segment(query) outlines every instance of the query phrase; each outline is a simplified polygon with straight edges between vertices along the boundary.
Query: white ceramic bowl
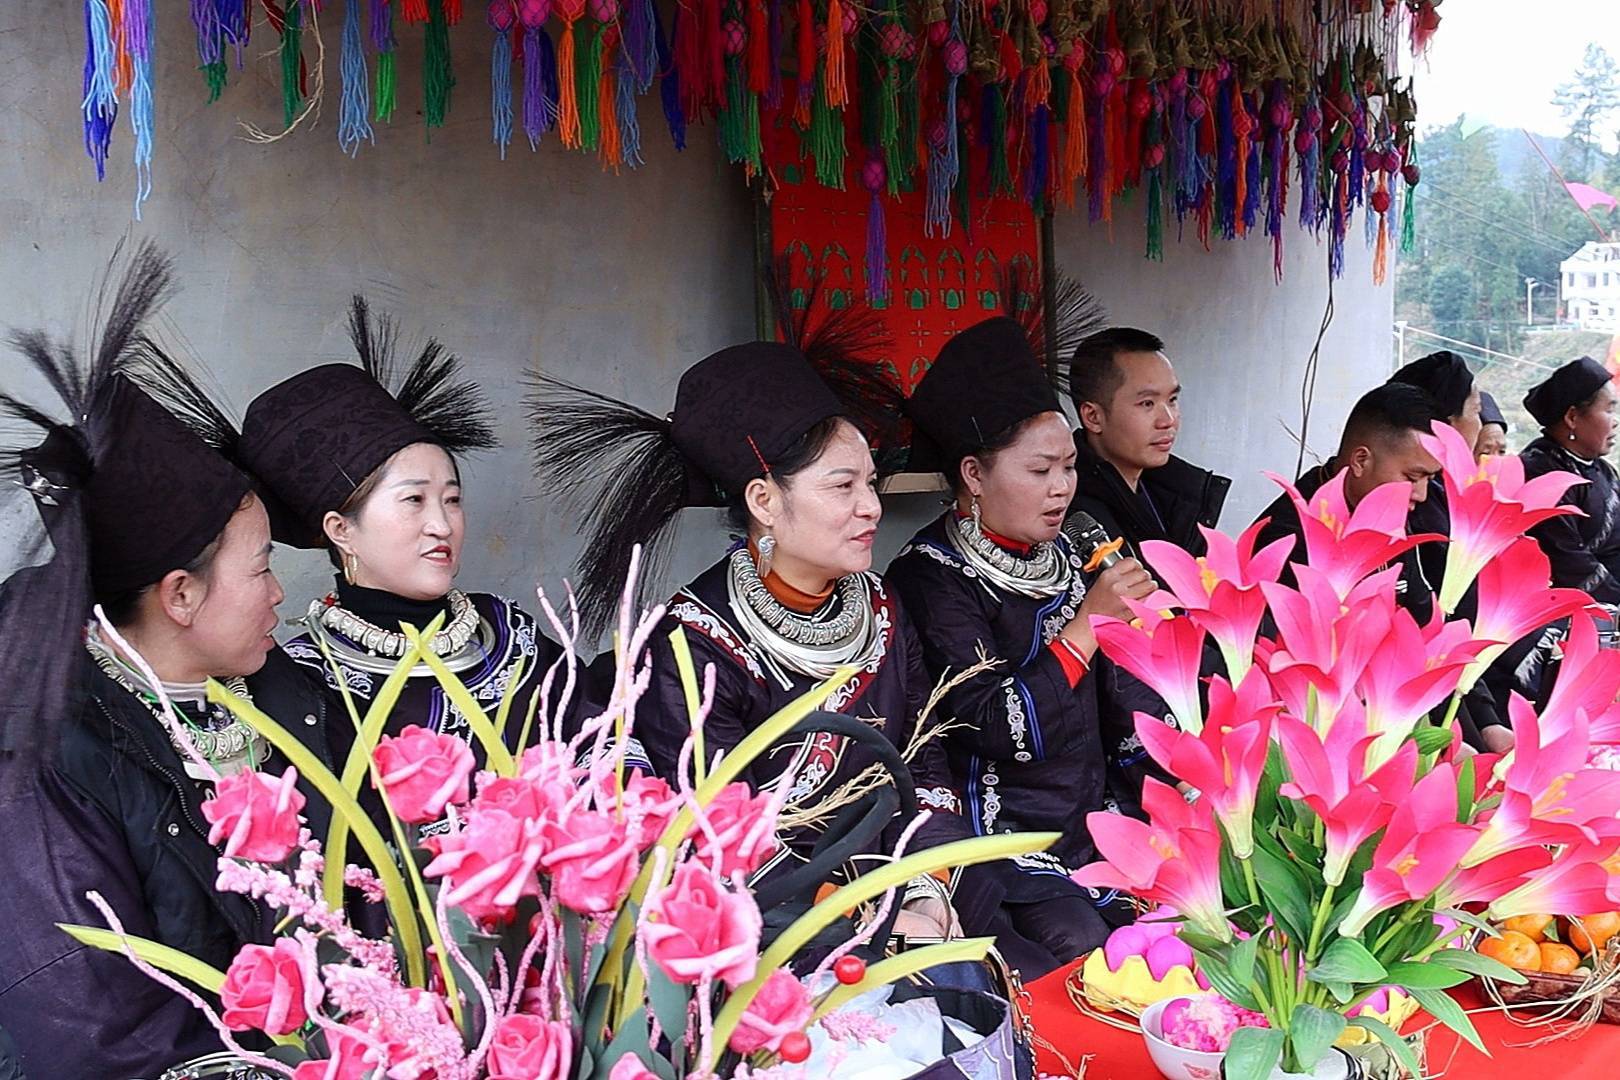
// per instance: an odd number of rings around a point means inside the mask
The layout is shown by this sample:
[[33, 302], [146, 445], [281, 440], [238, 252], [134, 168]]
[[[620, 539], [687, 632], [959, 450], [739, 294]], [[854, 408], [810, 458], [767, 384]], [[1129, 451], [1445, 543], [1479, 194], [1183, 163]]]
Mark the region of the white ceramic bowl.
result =
[[1222, 1053], [1208, 1052], [1184, 1049], [1173, 1044], [1163, 1038], [1160, 1023], [1161, 1015], [1170, 1003], [1181, 998], [1173, 998], [1156, 1002], [1143, 1011], [1139, 1021], [1150, 1057], [1161, 1075], [1168, 1080], [1220, 1080]]

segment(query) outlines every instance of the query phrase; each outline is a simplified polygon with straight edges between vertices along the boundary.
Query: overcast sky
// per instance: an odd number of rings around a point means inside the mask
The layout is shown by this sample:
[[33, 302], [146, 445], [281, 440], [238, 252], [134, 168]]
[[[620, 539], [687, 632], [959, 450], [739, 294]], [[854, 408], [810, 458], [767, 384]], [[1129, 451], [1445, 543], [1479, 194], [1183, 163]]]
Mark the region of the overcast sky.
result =
[[[1562, 135], [1568, 125], [1550, 101], [1555, 88], [1576, 70], [1588, 42], [1597, 42], [1620, 61], [1620, 1], [1607, 0], [1450, 0], [1440, 6], [1442, 21], [1427, 59], [1417, 62], [1416, 87], [1420, 128], [1449, 123], [1462, 113], [1500, 127], [1527, 127], [1535, 134]], [[1612, 124], [1605, 141], [1613, 146]]]

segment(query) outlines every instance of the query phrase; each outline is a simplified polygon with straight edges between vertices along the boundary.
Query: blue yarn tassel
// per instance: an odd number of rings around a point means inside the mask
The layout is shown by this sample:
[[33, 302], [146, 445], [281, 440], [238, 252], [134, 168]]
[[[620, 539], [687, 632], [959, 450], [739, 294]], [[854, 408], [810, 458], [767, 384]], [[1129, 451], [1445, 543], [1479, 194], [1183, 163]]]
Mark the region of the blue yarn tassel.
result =
[[153, 145], [153, 125], [154, 115], [151, 41], [153, 24], [150, 0], [126, 7], [126, 19], [131, 25], [129, 50], [132, 64], [131, 110], [130, 115], [134, 139], [134, 161], [136, 180], [134, 215], [138, 221], [141, 217], [141, 206], [150, 195], [152, 186], [151, 164]]
[[1227, 239], [1235, 238], [1237, 216], [1242, 209], [1235, 205], [1237, 166], [1236, 142], [1233, 126], [1230, 79], [1220, 83], [1216, 96], [1217, 168], [1216, 221], [1222, 236]]
[[1043, 104], [1036, 107], [1030, 119], [1032, 139], [1032, 149], [1025, 180], [1025, 199], [1035, 210], [1038, 217], [1043, 211], [1046, 189], [1049, 177], [1050, 129], [1048, 106]]
[[765, 97], [765, 105], [771, 109], [779, 108], [782, 101], [783, 88], [781, 69], [783, 34], [782, 5], [780, 0], [769, 0], [768, 9], [770, 82]]
[[111, 39], [109, 12], [105, 0], [86, 0], [85, 9], [87, 43], [83, 82], [84, 94], [81, 104], [86, 152], [95, 165], [98, 181], [104, 180], [106, 160], [117, 116], [118, 104], [113, 82], [115, 59]]
[[635, 75], [633, 63], [625, 50], [621, 50], [617, 60], [617, 77], [615, 91], [615, 113], [620, 139], [620, 155], [623, 163], [631, 168], [636, 168], [644, 164], [641, 152], [641, 136], [637, 111]]
[[[369, 120], [370, 104], [370, 85], [363, 44], [360, 15], [361, 0], [346, 0], [340, 66], [342, 86], [338, 138], [342, 151], [352, 157], [357, 156], [362, 141], [374, 142], [374, 133]], [[378, 4], [384, 0], [371, 0]]]
[[513, 137], [512, 72], [512, 51], [509, 30], [496, 31], [492, 49], [491, 88], [492, 96], [492, 137], [499, 147], [501, 160], [505, 160], [508, 147]]
[[[679, 73], [678, 68], [674, 65], [669, 41], [665, 33], [661, 19], [657, 18], [655, 10], [654, 16], [656, 51], [661, 78], [660, 93], [663, 110], [675, 150], [684, 150], [686, 143], [686, 119], [682, 108]], [[674, 19], [680, 18], [678, 5]]]

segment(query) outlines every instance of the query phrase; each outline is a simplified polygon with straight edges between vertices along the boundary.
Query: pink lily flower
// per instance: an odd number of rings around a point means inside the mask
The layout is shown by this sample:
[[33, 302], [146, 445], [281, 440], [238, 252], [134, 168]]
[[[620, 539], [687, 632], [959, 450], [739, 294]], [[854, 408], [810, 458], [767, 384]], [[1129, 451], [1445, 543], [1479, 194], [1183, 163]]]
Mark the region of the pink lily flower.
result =
[[1578, 710], [1552, 737], [1544, 737], [1533, 707], [1516, 694], [1510, 700], [1510, 718], [1518, 740], [1502, 775], [1501, 801], [1491, 814], [1473, 845], [1458, 862], [1465, 869], [1522, 847], [1576, 843], [1595, 843], [1620, 836], [1620, 773], [1584, 767], [1589, 751], [1586, 716]]
[[1410, 485], [1403, 483], [1385, 484], [1371, 491], [1352, 512], [1344, 495], [1345, 471], [1339, 472], [1307, 501], [1294, 486], [1276, 474], [1266, 473], [1291, 496], [1301, 519], [1308, 564], [1322, 573], [1342, 599], [1371, 572], [1386, 565], [1420, 543], [1446, 539], [1436, 534], [1405, 535], [1410, 497]]
[[1178, 606], [1210, 634], [1221, 650], [1229, 678], [1234, 684], [1242, 682], [1251, 664], [1255, 640], [1267, 606], [1260, 585], [1278, 581], [1295, 542], [1291, 536], [1277, 540], [1256, 553], [1253, 546], [1265, 522], [1259, 520], [1234, 540], [1219, 531], [1200, 526], [1207, 545], [1207, 555], [1195, 558], [1173, 543], [1149, 540], [1142, 544], [1143, 554], [1160, 580], [1165, 583], [1173, 603], [1167, 605], [1159, 593], [1147, 601], [1155, 606]]
[[1262, 586], [1278, 629], [1278, 641], [1257, 643], [1256, 657], [1262, 659], [1273, 685], [1290, 712], [1311, 722], [1319, 731], [1326, 731], [1345, 702], [1351, 699], [1365, 669], [1387, 632], [1396, 609], [1392, 585], [1400, 570], [1396, 567], [1367, 578], [1342, 599], [1324, 574], [1311, 565], [1295, 566], [1298, 590], [1274, 583]]
[[1082, 886], [1124, 889], [1143, 899], [1175, 907], [1197, 928], [1223, 941], [1231, 941], [1231, 927], [1226, 917], [1220, 880], [1219, 861], [1222, 840], [1211, 809], [1201, 803], [1188, 804], [1176, 790], [1149, 777], [1144, 783], [1142, 804], [1150, 819], [1146, 823], [1118, 814], [1100, 811], [1087, 814], [1088, 828], [1102, 860], [1076, 870], [1071, 877]]
[[1577, 917], [1611, 911], [1620, 900], [1620, 840], [1612, 839], [1601, 843], [1581, 842], [1565, 847], [1550, 864], [1494, 901], [1487, 910], [1488, 917], [1500, 919], [1517, 915], [1556, 912]]
[[1541, 727], [1550, 734], [1566, 727], [1578, 711], [1589, 720], [1589, 739], [1594, 744], [1620, 744], [1620, 704], [1615, 703], [1620, 694], [1620, 650], [1600, 648], [1595, 621], [1584, 612], [1572, 616], [1571, 631], [1562, 644], [1562, 660], [1555, 684], [1539, 716]]
[[1202, 729], [1203, 721], [1199, 693], [1200, 666], [1206, 633], [1187, 616], [1171, 614], [1148, 605], [1133, 602], [1129, 604], [1138, 617], [1130, 623], [1106, 616], [1093, 616], [1091, 621], [1094, 634], [1105, 655], [1135, 676], [1162, 698], [1172, 711], [1183, 730], [1195, 733]]
[[1536, 524], [1555, 516], [1582, 513], [1576, 507], [1558, 504], [1571, 485], [1585, 482], [1575, 474], [1556, 470], [1526, 482], [1521, 460], [1515, 455], [1493, 455], [1478, 460], [1464, 437], [1448, 424], [1433, 423], [1434, 436], [1419, 436], [1422, 445], [1440, 462], [1447, 497], [1451, 530], [1439, 598], [1442, 609], [1451, 614], [1473, 581], [1487, 565]]
[[1552, 861], [1552, 853], [1547, 847], [1536, 846], [1513, 851], [1489, 860], [1475, 867], [1459, 871], [1434, 895], [1437, 909], [1456, 908], [1466, 904], [1489, 904], [1530, 879]]
[[1292, 778], [1279, 789], [1282, 796], [1304, 802], [1321, 820], [1325, 828], [1324, 880], [1331, 885], [1341, 884], [1354, 853], [1391, 819], [1392, 814], [1412, 789], [1417, 757], [1415, 744], [1407, 740], [1382, 767], [1370, 771], [1363, 764], [1377, 736], [1365, 736], [1365, 726], [1349, 715], [1341, 716], [1323, 739], [1312, 727], [1286, 714], [1276, 719], [1275, 731]]
[[1349, 938], [1358, 936], [1374, 916], [1397, 905], [1427, 899], [1454, 873], [1460, 858], [1475, 841], [1476, 827], [1457, 822], [1456, 770], [1450, 763], [1439, 764], [1415, 784], [1394, 812], [1374, 851], [1372, 864], [1363, 879], [1361, 889], [1338, 931]]
[[1136, 731], [1149, 755], [1171, 774], [1197, 787], [1226, 831], [1235, 858], [1248, 859], [1253, 853], [1252, 820], [1258, 783], [1266, 765], [1272, 721], [1280, 711], [1262, 674], [1253, 669], [1236, 691], [1223, 678], [1215, 677], [1209, 686], [1209, 716], [1198, 735], [1179, 731], [1145, 713], [1136, 713]]
[[1438, 611], [1428, 625], [1421, 627], [1407, 610], [1397, 607], [1390, 612], [1389, 628], [1365, 667], [1356, 686], [1365, 704], [1367, 730], [1379, 738], [1369, 752], [1369, 769], [1390, 759], [1404, 743], [1420, 720], [1455, 692], [1468, 666], [1488, 643], [1475, 640], [1466, 620], [1445, 621]]
[[1479, 572], [1478, 607], [1474, 621], [1473, 637], [1487, 643], [1469, 667], [1460, 686], [1466, 693], [1487, 669], [1510, 645], [1532, 632], [1590, 606], [1590, 596], [1578, 589], [1550, 588], [1550, 563], [1537, 542], [1531, 537], [1519, 537], [1499, 553]]

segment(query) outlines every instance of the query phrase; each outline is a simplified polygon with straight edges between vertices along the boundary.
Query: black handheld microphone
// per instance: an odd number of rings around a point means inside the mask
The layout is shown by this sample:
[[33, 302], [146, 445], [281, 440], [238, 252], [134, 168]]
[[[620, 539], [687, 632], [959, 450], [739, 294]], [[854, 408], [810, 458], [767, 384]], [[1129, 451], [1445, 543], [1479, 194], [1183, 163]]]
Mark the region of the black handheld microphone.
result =
[[1061, 526], [1062, 533], [1068, 538], [1078, 554], [1085, 560], [1084, 569], [1087, 573], [1105, 571], [1122, 560], [1123, 538], [1111, 538], [1101, 524], [1089, 513], [1078, 509], [1072, 510]]

